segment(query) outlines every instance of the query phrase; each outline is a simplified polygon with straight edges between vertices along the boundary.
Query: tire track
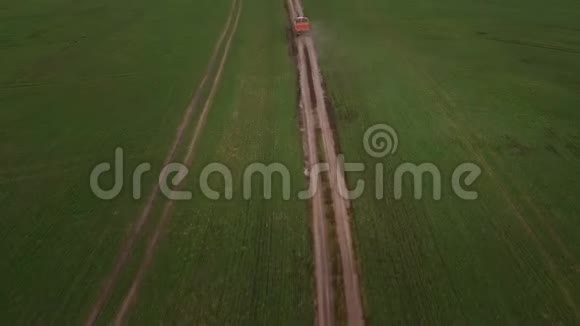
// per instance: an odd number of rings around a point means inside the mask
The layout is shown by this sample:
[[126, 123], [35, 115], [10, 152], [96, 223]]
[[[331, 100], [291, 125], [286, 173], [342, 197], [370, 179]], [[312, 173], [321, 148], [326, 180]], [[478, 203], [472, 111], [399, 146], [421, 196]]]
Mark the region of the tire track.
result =
[[339, 247], [341, 262], [344, 291], [345, 295], [348, 325], [364, 325], [364, 316], [358, 274], [357, 262], [355, 258], [350, 223], [347, 201], [342, 194], [347, 194], [347, 189], [344, 177], [344, 173], [338, 163], [338, 156], [336, 152], [336, 146], [325, 103], [321, 77], [313, 41], [310, 37], [306, 37], [302, 40], [307, 50], [312, 68], [311, 75], [312, 75], [317, 104], [316, 109], [322, 136], [326, 161], [329, 165], [329, 169], [328, 173], [332, 192], [332, 201], [336, 226], [337, 236], [337, 240]]
[[[328, 165], [328, 176], [332, 202], [331, 206], [336, 226], [336, 239], [339, 249], [341, 274], [348, 325], [365, 325], [364, 314], [358, 275], [358, 267], [355, 257], [350, 224], [350, 216], [348, 211], [349, 201], [344, 198], [343, 194], [347, 194], [347, 189], [342, 168], [338, 161], [337, 148], [326, 105], [322, 80], [316, 51], [312, 38], [308, 35], [300, 35], [295, 38], [296, 46], [298, 50], [298, 67], [300, 74], [300, 85], [302, 101], [301, 109], [306, 122], [306, 137], [308, 141], [308, 155], [309, 163], [312, 167], [313, 161], [311, 157], [317, 154], [316, 133], [311, 125], [317, 123], [320, 129], [325, 160]], [[323, 194], [316, 194], [313, 198], [313, 231], [315, 258], [315, 274], [317, 293], [317, 325], [334, 325], [335, 298], [331, 283], [333, 277], [332, 270], [326, 265], [331, 261], [324, 214], [318, 207], [317, 197]], [[291, 23], [298, 16], [304, 16], [301, 0], [288, 0], [288, 6]], [[310, 172], [310, 182], [319, 182], [319, 178], [315, 180]], [[310, 124], [308, 119], [317, 119]], [[309, 93], [313, 89], [313, 98]]]
[[306, 134], [305, 135], [307, 146], [308, 167], [310, 182], [310, 188], [313, 192], [312, 205], [312, 223], [315, 266], [316, 292], [317, 320], [317, 325], [334, 325], [334, 297], [332, 285], [332, 264], [330, 258], [330, 253], [327, 227], [325, 219], [326, 215], [324, 204], [323, 192], [312, 188], [319, 188], [321, 184], [321, 179], [319, 173], [312, 172], [313, 167], [319, 163], [318, 160], [315, 120], [311, 104], [312, 102], [310, 94], [305, 55], [303, 46], [298, 45], [298, 58], [300, 85], [301, 101], [301, 109], [303, 113]]
[[[132, 254], [135, 243], [137, 239], [141, 234], [143, 230], [143, 226], [148, 222], [155, 201], [160, 195], [160, 191], [159, 184], [156, 182], [148, 197], [144, 208], [134, 224], [130, 228], [129, 232], [122, 245], [114, 265], [111, 271], [105, 279], [99, 293], [84, 322], [86, 326], [94, 325], [103, 309], [110, 297], [122, 272], [126, 266]], [[181, 143], [186, 129], [199, 102], [208, 79], [214, 66], [221, 47], [231, 24], [237, 0], [233, 0], [231, 8], [229, 12], [227, 21], [215, 46], [204, 76], [198, 86], [177, 130], [174, 141], [162, 165], [165, 166], [174, 160], [177, 149]]]
[[[152, 264], [161, 234], [166, 228], [173, 214], [175, 206], [175, 201], [168, 200], [163, 209], [162, 215], [155, 228], [153, 236], [149, 239], [145, 255], [138, 269], [131, 285], [130, 289], [125, 296], [120, 308], [115, 317], [114, 325], [124, 325], [128, 312], [137, 299], [140, 286], [145, 275]], [[189, 167], [193, 162], [195, 149], [200, 135], [205, 125], [208, 113], [218, 88], [233, 38], [237, 30], [243, 4], [243, 0], [234, 0], [234, 7], [237, 7], [235, 20], [229, 35], [219, 67], [211, 87], [210, 93], [205, 102], [203, 109], [188, 147], [188, 151], [183, 161], [184, 165]], [[184, 185], [183, 179], [178, 186], [178, 190], [182, 189]]]

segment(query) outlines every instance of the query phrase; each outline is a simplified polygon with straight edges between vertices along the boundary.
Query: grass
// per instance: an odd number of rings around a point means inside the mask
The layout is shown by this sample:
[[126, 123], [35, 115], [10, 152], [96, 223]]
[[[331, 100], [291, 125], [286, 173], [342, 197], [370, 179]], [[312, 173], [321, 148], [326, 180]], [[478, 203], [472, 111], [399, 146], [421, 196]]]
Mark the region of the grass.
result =
[[[3, 292], [0, 296], [3, 322], [24, 324], [37, 323], [73, 324], [81, 322], [108, 272], [129, 224], [135, 219], [144, 202], [131, 200], [131, 190], [125, 187], [120, 198], [107, 202], [97, 200], [89, 190], [89, 172], [96, 163], [111, 161], [116, 145], [125, 149], [125, 180], [129, 180], [133, 167], [142, 162], [152, 162], [155, 172], [166, 155], [183, 112], [203, 74], [212, 49], [226, 17], [230, 1], [191, 3], [175, 0], [170, 3], [97, 1], [83, 2], [60, 1], [48, 4], [37, 1], [1, 4], [0, 15], [4, 23], [0, 28], [0, 61], [12, 63], [1, 67], [0, 81], [1, 171], [0, 175], [1, 231], [0, 247], [8, 253], [0, 266]], [[253, 161], [282, 162], [292, 170], [293, 189], [303, 189], [300, 137], [296, 115], [295, 73], [288, 53], [285, 33], [286, 19], [282, 5], [264, 1], [246, 3], [221, 86], [197, 150], [192, 175], [200, 172], [204, 164], [215, 161], [227, 163], [236, 173], [236, 197], [231, 202], [212, 202], [197, 193], [194, 201], [178, 205], [175, 215], [139, 298], [130, 320], [138, 323], [165, 322], [188, 323], [240, 322], [252, 324], [307, 323], [313, 320], [311, 264], [307, 204], [296, 200], [262, 200], [257, 186], [251, 201], [241, 199], [241, 169]], [[133, 256], [99, 322], [110, 323], [142, 257], [145, 237], [141, 237]], [[150, 235], [160, 213], [157, 206], [145, 234]], [[150, 173], [146, 179], [145, 195], [151, 188], [153, 179]]]
[[[580, 274], [577, 259], [580, 255], [579, 221], [580, 206], [574, 196], [580, 189], [580, 134], [578, 130], [580, 95], [578, 91], [580, 67], [579, 9], [577, 2], [561, 0], [549, 7], [539, 1], [471, 2], [448, 0], [433, 2], [418, 0], [401, 2], [372, 0], [306, 1], [305, 7], [314, 25], [314, 34], [321, 57], [321, 63], [336, 110], [340, 140], [348, 161], [361, 161], [367, 164], [366, 173], [349, 175], [351, 184], [359, 177], [367, 179], [367, 189], [374, 188], [372, 166], [379, 161], [386, 165], [385, 178], [392, 178], [394, 169], [402, 162], [434, 162], [443, 173], [443, 197], [439, 202], [431, 199], [413, 200], [410, 179], [406, 180], [403, 200], [394, 199], [391, 179], [385, 181], [387, 199], [376, 200], [371, 190], [354, 202], [354, 224], [369, 322], [376, 325], [432, 323], [441, 324], [528, 324], [533, 323], [572, 324], [578, 321], [580, 301]], [[398, 152], [382, 160], [370, 159], [360, 142], [367, 127], [381, 122], [396, 128], [400, 140]], [[483, 173], [474, 186], [480, 197], [474, 201], [462, 201], [451, 191], [450, 176], [456, 166], [466, 160], [482, 166]]]
[[[286, 22], [284, 8], [277, 1], [244, 1], [238, 29], [224, 73], [223, 79], [200, 140], [188, 185], [194, 192], [194, 200], [177, 204], [173, 221], [159, 250], [155, 264], [145, 281], [140, 299], [129, 320], [133, 324], [154, 323], [186, 324], [287, 325], [309, 324], [313, 321], [312, 276], [308, 204], [294, 199], [287, 201], [283, 200], [275, 192], [273, 200], [263, 200], [259, 178], [254, 179], [253, 196], [249, 201], [242, 198], [242, 176], [244, 168], [254, 162], [281, 162], [291, 170], [293, 190], [304, 189], [304, 181], [295, 89], [296, 79], [285, 36]], [[221, 199], [216, 201], [205, 198], [199, 190], [197, 178], [207, 163], [219, 162], [227, 165], [233, 173], [234, 189], [232, 200]], [[216, 188], [223, 187], [221, 179], [217, 176], [210, 181]], [[273, 189], [280, 189], [280, 179], [274, 179]]]
[[[51, 323], [58, 324], [78, 324], [84, 317], [117, 253], [121, 239], [144, 203], [130, 199], [131, 189], [124, 188], [121, 197], [109, 202], [97, 200], [90, 191], [88, 177], [94, 165], [103, 161], [112, 161], [115, 146], [125, 148], [125, 180], [129, 180], [133, 167], [146, 160], [156, 167], [162, 162], [174, 137], [176, 127], [202, 75], [229, 8], [229, 1], [191, 1], [173, 0], [168, 2], [142, 1], [32, 1], [6, 2], [0, 4], [0, 117], [0, 231], [0, 247], [4, 253], [0, 268], [0, 303], [3, 322], [17, 324]], [[150, 175], [146, 180], [145, 194], [150, 189], [153, 180]]]
[[[403, 200], [395, 200], [390, 180], [385, 181], [387, 199], [376, 200], [370, 191], [354, 202], [354, 227], [362, 272], [365, 306], [370, 324], [574, 324], [580, 317], [580, 250], [577, 194], [580, 190], [579, 76], [580, 70], [579, 6], [571, 0], [548, 6], [540, 1], [483, 2], [441, 1], [306, 1], [329, 90], [336, 109], [340, 141], [348, 161], [366, 162], [367, 172], [348, 176], [351, 184], [363, 176], [369, 189], [374, 188], [371, 165], [385, 163], [387, 178], [401, 162], [434, 162], [443, 173], [443, 199], [412, 200], [411, 180], [407, 179]], [[110, 1], [28, 1], [0, 3], [0, 63], [0, 94], [0, 248], [5, 254], [0, 265], [0, 310], [4, 323], [23, 324], [45, 323], [68, 324], [80, 323], [111, 266], [127, 227], [144, 203], [131, 200], [128, 187], [112, 202], [98, 201], [89, 191], [88, 176], [95, 163], [111, 160], [116, 145], [126, 149], [126, 181], [135, 165], [148, 160], [157, 167], [165, 156], [179, 121], [204, 70], [230, 4], [226, 1]], [[201, 139], [188, 185], [196, 189], [198, 174], [207, 162], [225, 162], [235, 174], [234, 200], [207, 200], [196, 190], [193, 201], [180, 203], [129, 320], [134, 323], [245, 324], [305, 324], [313, 321], [313, 287], [307, 204], [296, 200], [263, 200], [257, 187], [251, 200], [241, 199], [242, 168], [253, 162], [283, 162], [291, 170], [293, 188], [303, 188], [300, 138], [296, 115], [295, 72], [288, 57], [283, 3], [258, 0], [246, 2], [222, 83]], [[360, 144], [366, 128], [381, 121], [396, 128], [400, 141], [398, 152], [382, 160], [370, 159]], [[469, 160], [481, 166], [484, 172], [474, 186], [480, 198], [464, 202], [453, 194], [449, 180], [455, 166]], [[135, 270], [143, 242], [106, 310], [103, 322], [109, 322]], [[153, 180], [150, 175], [145, 182], [150, 190]]]

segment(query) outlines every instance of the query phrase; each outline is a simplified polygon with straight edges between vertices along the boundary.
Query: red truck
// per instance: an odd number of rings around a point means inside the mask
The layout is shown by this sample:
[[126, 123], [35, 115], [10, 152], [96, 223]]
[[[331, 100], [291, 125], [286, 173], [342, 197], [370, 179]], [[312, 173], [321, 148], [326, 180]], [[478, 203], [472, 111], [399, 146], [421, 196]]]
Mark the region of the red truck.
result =
[[299, 16], [294, 19], [294, 31], [296, 35], [300, 35], [309, 32], [311, 27], [310, 28], [310, 23], [308, 18], [303, 16]]

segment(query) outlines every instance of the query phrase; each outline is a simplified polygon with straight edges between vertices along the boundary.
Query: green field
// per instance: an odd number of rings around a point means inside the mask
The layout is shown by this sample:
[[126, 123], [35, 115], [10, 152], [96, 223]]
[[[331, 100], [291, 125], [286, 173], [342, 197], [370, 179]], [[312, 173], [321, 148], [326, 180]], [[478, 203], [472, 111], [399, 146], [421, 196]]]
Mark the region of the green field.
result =
[[[366, 163], [366, 172], [347, 175], [350, 186], [363, 177], [368, 191], [353, 203], [353, 229], [360, 266], [366, 316], [370, 325], [537, 324], [576, 325], [580, 320], [580, 203], [580, 110], [580, 2], [573, 0], [557, 0], [554, 4], [537, 1], [305, 0], [336, 120], [337, 134], [347, 161]], [[231, 0], [110, 1], [25, 0], [0, 3], [0, 251], [0, 321], [6, 324], [79, 324], [84, 320], [114, 262], [122, 242], [146, 201], [133, 199], [127, 185], [119, 198], [109, 201], [98, 200], [89, 189], [89, 174], [96, 163], [112, 161], [116, 146], [125, 151], [125, 182], [138, 164], [149, 161], [157, 172], [170, 148], [184, 112], [203, 76], [230, 9]], [[291, 171], [292, 190], [304, 189], [303, 159], [297, 113], [297, 83], [286, 32], [287, 22], [282, 1], [245, 0], [223, 75], [198, 143], [186, 186], [194, 192], [193, 200], [177, 204], [127, 319], [132, 324], [254, 325], [306, 325], [314, 322], [314, 287], [308, 201], [283, 200], [278, 192], [272, 200], [265, 200], [256, 178], [251, 201], [242, 198], [242, 173], [247, 164], [281, 162]], [[147, 240], [155, 231], [165, 200], [159, 199], [98, 322], [110, 325], [142, 260]], [[407, 176], [402, 200], [394, 199], [392, 178], [396, 167], [405, 162], [435, 164], [442, 173], [442, 200], [431, 200], [433, 182], [425, 176], [424, 199], [414, 200], [412, 180]], [[197, 179], [205, 164], [222, 162], [234, 172], [234, 199], [213, 201], [200, 194]], [[361, 144], [365, 129], [377, 123], [387, 123], [398, 132], [399, 151], [381, 160], [369, 157]], [[478, 164], [484, 172], [471, 188], [479, 192], [478, 200], [460, 200], [451, 189], [451, 175], [455, 167], [466, 161]], [[374, 164], [385, 164], [385, 199], [375, 200]], [[183, 157], [203, 105], [199, 105], [178, 152]], [[145, 179], [145, 198], [153, 187], [156, 178], [150, 172]], [[209, 95], [210, 78], [200, 103]], [[213, 186], [223, 185], [219, 178], [211, 178]], [[280, 180], [274, 179], [273, 189], [280, 189]]]
[[[71, 324], [81, 322], [119, 248], [119, 241], [143, 204], [130, 199], [130, 189], [125, 188], [121, 197], [110, 202], [100, 201], [90, 193], [88, 177], [93, 165], [103, 161], [112, 161], [115, 146], [125, 148], [126, 178], [130, 177], [130, 168], [144, 161], [159, 164], [166, 155], [177, 125], [203, 72], [228, 10], [228, 3], [172, 1], [170, 5], [153, 1], [24, 1], [1, 3], [0, 96], [0, 150], [2, 154], [0, 182], [1, 231], [0, 242], [5, 257], [0, 264], [2, 320], [7, 323], [24, 324], [47, 322]], [[207, 15], [193, 22], [187, 12], [201, 10]], [[186, 34], [177, 32], [202, 27], [207, 33]]]
[[[286, 201], [276, 192], [272, 200], [264, 200], [259, 177], [254, 178], [253, 197], [246, 201], [242, 196], [242, 176], [244, 168], [254, 162], [281, 162], [291, 171], [293, 188], [304, 189], [304, 180], [295, 88], [296, 78], [285, 35], [286, 21], [284, 9], [279, 3], [266, 0], [244, 2], [236, 38], [224, 71], [224, 79], [198, 147], [198, 159], [193, 166], [192, 174], [196, 177], [207, 163], [222, 162], [232, 170], [234, 183], [233, 200], [211, 200], [206, 198], [194, 186], [194, 200], [177, 204], [173, 222], [166, 239], [160, 248], [157, 261], [144, 285], [142, 296], [130, 319], [131, 324], [248, 325], [307, 325], [312, 323], [314, 314], [308, 202], [294, 200]], [[271, 189], [281, 189], [280, 179], [275, 178]], [[218, 177], [212, 181], [218, 190], [222, 182]], [[189, 184], [198, 184], [194, 178]]]
[[[363, 176], [374, 189], [372, 165], [383, 161], [387, 179], [401, 162], [433, 162], [442, 171], [443, 199], [434, 202], [428, 190], [422, 200], [413, 200], [411, 179], [406, 180], [403, 200], [394, 200], [392, 178], [385, 182], [387, 199], [375, 200], [372, 190], [354, 202], [354, 225], [361, 267], [367, 316], [372, 325], [403, 324], [573, 324], [578, 323], [580, 302], [580, 206], [576, 195], [580, 190], [580, 29], [580, 4], [576, 1], [561, 0], [549, 4], [538, 1], [403, 1], [361, 0], [316, 1], [306, 0], [305, 7], [314, 24], [314, 32], [321, 58], [321, 64], [336, 111], [340, 141], [348, 161], [367, 162], [367, 173], [349, 175], [350, 183]], [[379, 122], [388, 123], [398, 132], [399, 146], [397, 153], [378, 162], [365, 153], [361, 142], [365, 129]], [[464, 201], [454, 196], [450, 183], [452, 170], [463, 161], [477, 162], [484, 171], [474, 186], [480, 195], [476, 201]]]
[[[142, 162], [152, 162], [155, 172], [167, 154], [182, 115], [203, 75], [230, 8], [231, 1], [110, 1], [26, 1], [0, 3], [0, 201], [0, 249], [4, 252], [0, 268], [0, 320], [7, 324], [78, 324], [84, 319], [114, 261], [127, 229], [143, 207], [145, 200], [133, 201], [130, 188], [125, 187], [120, 197], [110, 201], [99, 201], [89, 190], [89, 173], [98, 162], [112, 162], [115, 146], [125, 149], [125, 180], [130, 180], [133, 167]], [[179, 208], [167, 240], [161, 249], [158, 266], [150, 277], [187, 290], [188, 276], [205, 291], [202, 297], [189, 302], [191, 292], [175, 292], [149, 281], [134, 319], [168, 319], [167, 309], [174, 309], [170, 320], [212, 322], [203, 312], [213, 311], [211, 318], [225, 319], [235, 312], [239, 319], [270, 324], [276, 320], [312, 320], [307, 208], [305, 203], [234, 201], [224, 205], [196, 200]], [[263, 1], [251, 3], [245, 8], [221, 90], [197, 156], [205, 161], [222, 158], [237, 147], [239, 158], [227, 157], [234, 168], [245, 162], [260, 159], [283, 160], [300, 171], [301, 158], [295, 111], [294, 73], [286, 49], [283, 7]], [[128, 286], [140, 258], [145, 238], [141, 238], [133, 258], [105, 310], [102, 322], [108, 322]], [[215, 312], [215, 301], [227, 294], [229, 301], [222, 302], [235, 310]], [[274, 12], [259, 28], [250, 23], [267, 10]], [[153, 175], [146, 176], [145, 196], [152, 187]], [[159, 215], [155, 213], [145, 230], [151, 231]], [[225, 237], [235, 230], [246, 230], [235, 238]], [[200, 237], [183, 239], [185, 229]], [[256, 312], [244, 316], [250, 304]], [[170, 299], [180, 305], [166, 306]], [[140, 309], [152, 304], [156, 309]]]

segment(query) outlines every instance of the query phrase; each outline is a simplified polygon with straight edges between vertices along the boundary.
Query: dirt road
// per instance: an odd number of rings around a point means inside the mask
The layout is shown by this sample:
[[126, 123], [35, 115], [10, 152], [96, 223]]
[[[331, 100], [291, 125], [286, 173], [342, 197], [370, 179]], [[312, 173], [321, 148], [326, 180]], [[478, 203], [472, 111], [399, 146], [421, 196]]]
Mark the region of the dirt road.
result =
[[[328, 231], [325, 219], [326, 213], [322, 191], [315, 191], [312, 200], [312, 223], [314, 250], [315, 266], [316, 291], [317, 321], [318, 325], [334, 325], [334, 298], [332, 286], [332, 264], [330, 258], [331, 253], [329, 247]], [[310, 188], [314, 191], [314, 184], [319, 188], [322, 182], [319, 174], [311, 170], [319, 163], [317, 150], [316, 127], [316, 122], [310, 94], [304, 48], [300, 46], [298, 49], [298, 58], [300, 85], [302, 115], [304, 120], [305, 135], [307, 146], [306, 154], [308, 161], [308, 167], [310, 182]]]
[[[125, 268], [132, 255], [136, 241], [143, 231], [143, 226], [147, 223], [150, 218], [152, 209], [156, 200], [160, 197], [160, 191], [159, 184], [155, 183], [154, 188], [148, 196], [145, 206], [136, 221], [131, 227], [127, 236], [123, 242], [113, 268], [104, 281], [100, 291], [85, 320], [84, 325], [88, 326], [96, 323], [100, 314], [107, 303], [116, 285], [121, 273]], [[185, 112], [180, 124], [177, 129], [174, 141], [166, 157], [162, 166], [166, 166], [171, 162], [176, 160], [175, 156], [179, 145], [183, 143], [183, 139], [184, 133], [191, 121], [192, 115], [199, 103], [205, 86], [216, 62], [219, 53], [228, 31], [230, 31], [228, 42], [222, 56], [219, 71], [220, 75], [223, 67], [223, 63], [227, 55], [227, 51], [232, 36], [236, 28], [230, 29], [235, 13], [235, 9], [239, 0], [233, 0], [227, 21], [215, 46], [209, 63], [204, 76], [199, 84], [191, 101]], [[159, 236], [159, 226], [150, 241], [156, 244]], [[129, 296], [131, 300], [125, 300], [121, 308], [121, 312], [126, 311], [128, 306], [125, 301], [131, 301], [134, 296]], [[199, 122], [193, 138], [197, 139], [200, 127]], [[167, 209], [164, 209], [162, 218], [160, 218], [159, 225], [164, 220], [163, 216], [167, 214]], [[149, 265], [147, 255], [145, 256], [143, 264]], [[206, 101], [204, 112], [207, 110], [208, 102]], [[192, 151], [192, 145], [190, 144], [188, 154]], [[217, 76], [211, 90], [215, 87]], [[136, 292], [132, 286], [130, 292]], [[138, 273], [135, 279], [140, 278]], [[149, 246], [146, 253], [149, 254]]]
[[[310, 157], [318, 152], [315, 132], [311, 126], [317, 123], [321, 134], [324, 156], [329, 168], [328, 175], [331, 190], [332, 206], [336, 227], [336, 240], [339, 246], [342, 280], [348, 325], [364, 325], [364, 316], [358, 274], [358, 269], [355, 257], [350, 225], [350, 218], [348, 210], [349, 204], [342, 194], [347, 194], [343, 171], [337, 159], [336, 145], [327, 110], [322, 80], [315, 47], [312, 38], [308, 35], [302, 35], [295, 38], [296, 47], [298, 51], [298, 67], [300, 75], [301, 105], [306, 124], [305, 130], [308, 141], [309, 163], [312, 167], [313, 161]], [[315, 277], [317, 284], [317, 325], [332, 325], [334, 318], [334, 299], [325, 297], [334, 293], [331, 280], [333, 276], [332, 269], [327, 268], [330, 261], [329, 242], [324, 212], [317, 209], [317, 195], [313, 199], [313, 231], [315, 258]], [[288, 7], [291, 21], [297, 16], [304, 16], [303, 6], [299, 0], [288, 0]], [[310, 173], [311, 178], [310, 183], [319, 181], [311, 179], [316, 176]], [[313, 90], [314, 99], [310, 94]], [[309, 122], [313, 118], [317, 121]]]
[[332, 197], [334, 212], [342, 269], [343, 283], [346, 302], [348, 325], [363, 325], [364, 321], [361, 296], [358, 278], [358, 269], [355, 257], [350, 226], [350, 219], [347, 202], [341, 194], [346, 194], [346, 187], [343, 173], [338, 163], [335, 143], [333, 134], [325, 105], [322, 83], [317, 61], [314, 45], [310, 37], [306, 37], [303, 41], [310, 57], [310, 61], [312, 68], [312, 75], [317, 104], [316, 108], [322, 136], [326, 161], [329, 165], [329, 176], [332, 192]]

